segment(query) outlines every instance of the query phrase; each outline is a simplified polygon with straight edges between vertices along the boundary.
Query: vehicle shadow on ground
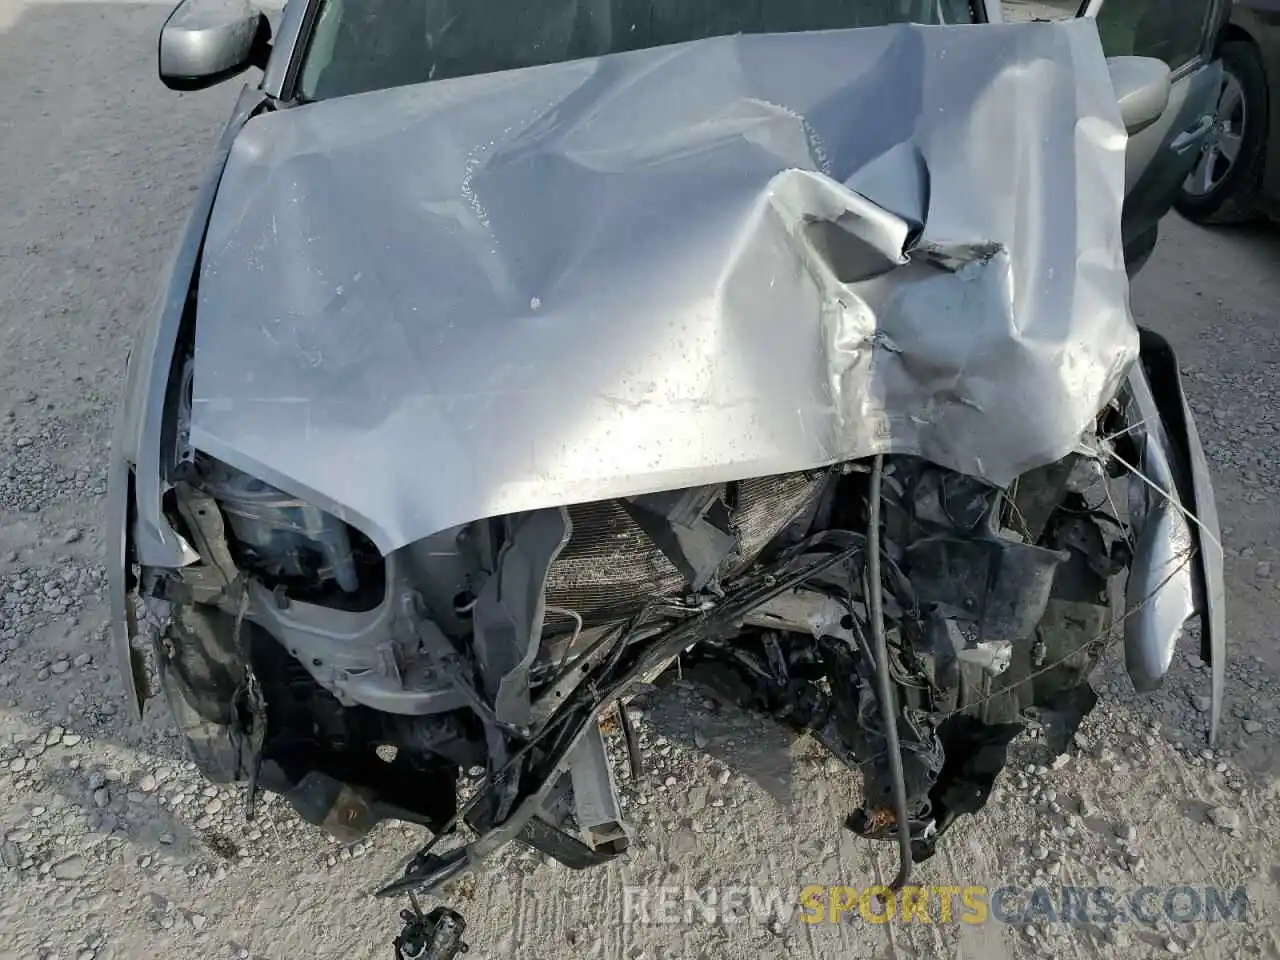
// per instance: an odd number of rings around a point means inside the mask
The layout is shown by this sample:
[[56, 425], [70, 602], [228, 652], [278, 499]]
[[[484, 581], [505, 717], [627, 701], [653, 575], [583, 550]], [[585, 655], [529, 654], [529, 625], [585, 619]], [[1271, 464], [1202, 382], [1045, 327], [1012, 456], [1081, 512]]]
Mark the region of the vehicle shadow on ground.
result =
[[1280, 263], [1280, 224], [1266, 218], [1258, 218], [1244, 223], [1215, 225], [1200, 225], [1186, 221], [1192, 229], [1216, 236], [1219, 241], [1237, 247], [1251, 255], [1266, 257], [1270, 264]]
[[[1151, 312], [1172, 305], [1169, 299], [1190, 296], [1183, 279], [1181, 287], [1168, 285], [1169, 276], [1183, 270], [1204, 271], [1203, 259], [1218, 260], [1230, 263], [1244, 275], [1254, 271], [1268, 279], [1265, 289], [1224, 290], [1217, 298], [1219, 304], [1256, 302], [1261, 306], [1274, 307], [1274, 294], [1280, 284], [1280, 222], [1259, 218], [1239, 224], [1203, 225], [1188, 221], [1175, 213], [1167, 217], [1161, 224], [1161, 236], [1180, 234], [1178, 248], [1163, 240], [1158, 241], [1157, 249], [1167, 257], [1177, 256], [1157, 280], [1155, 271], [1144, 271], [1135, 280], [1135, 307], [1148, 314], [1146, 321], [1159, 328], [1162, 320]], [[1195, 297], [1212, 297], [1212, 287], [1195, 290]], [[1261, 365], [1266, 359], [1254, 357], [1251, 361]]]
[[796, 802], [794, 768], [797, 757], [807, 747], [795, 733], [770, 719], [724, 702], [694, 684], [678, 680], [664, 688], [654, 691], [640, 700], [655, 736], [693, 751], [699, 751], [755, 784], [780, 806], [786, 808]]

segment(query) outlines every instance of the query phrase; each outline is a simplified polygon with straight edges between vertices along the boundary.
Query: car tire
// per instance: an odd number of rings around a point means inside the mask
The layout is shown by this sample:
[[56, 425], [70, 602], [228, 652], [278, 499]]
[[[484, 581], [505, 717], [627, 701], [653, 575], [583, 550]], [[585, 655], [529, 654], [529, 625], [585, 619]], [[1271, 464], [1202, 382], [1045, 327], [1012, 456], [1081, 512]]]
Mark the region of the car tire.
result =
[[1207, 224], [1237, 223], [1252, 219], [1258, 212], [1258, 198], [1265, 161], [1269, 96], [1265, 71], [1258, 49], [1250, 41], [1236, 40], [1224, 44], [1222, 55], [1225, 82], [1235, 81], [1241, 90], [1244, 112], [1239, 153], [1219, 181], [1206, 191], [1188, 190], [1186, 181], [1180, 188], [1174, 206], [1182, 215], [1195, 222]]

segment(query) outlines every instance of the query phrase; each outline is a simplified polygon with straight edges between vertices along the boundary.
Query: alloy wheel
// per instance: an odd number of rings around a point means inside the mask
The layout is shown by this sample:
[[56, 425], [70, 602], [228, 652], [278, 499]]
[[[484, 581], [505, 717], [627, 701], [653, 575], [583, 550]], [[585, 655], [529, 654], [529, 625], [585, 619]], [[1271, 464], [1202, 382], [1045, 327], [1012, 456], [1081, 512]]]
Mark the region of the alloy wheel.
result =
[[1191, 197], [1204, 197], [1216, 190], [1228, 176], [1240, 154], [1247, 117], [1247, 107], [1241, 83], [1232, 73], [1225, 72], [1215, 108], [1215, 122], [1206, 137], [1198, 161], [1183, 185], [1184, 192]]

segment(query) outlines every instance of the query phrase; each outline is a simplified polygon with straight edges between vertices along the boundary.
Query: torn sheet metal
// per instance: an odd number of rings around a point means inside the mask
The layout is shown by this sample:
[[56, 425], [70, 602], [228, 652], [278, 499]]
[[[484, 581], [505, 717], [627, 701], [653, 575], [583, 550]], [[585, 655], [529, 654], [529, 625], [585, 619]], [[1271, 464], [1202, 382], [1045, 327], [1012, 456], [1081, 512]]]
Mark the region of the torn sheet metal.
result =
[[386, 551], [478, 517], [806, 469], [881, 452], [911, 453], [999, 484], [1069, 452], [1137, 355], [1120, 238], [1125, 138], [1092, 21], [981, 27], [894, 26], [807, 34], [736, 36], [318, 102], [250, 119], [233, 147], [209, 229], [200, 280], [191, 438], [197, 448], [352, 521]]
[[[1210, 745], [1217, 743], [1225, 685], [1226, 649], [1224, 560], [1220, 528], [1207, 460], [1188, 404], [1173, 349], [1162, 336], [1147, 328], [1141, 329], [1141, 360], [1129, 372], [1130, 420], [1141, 426], [1134, 429], [1143, 477], [1130, 479], [1130, 512], [1138, 537], [1127, 585], [1126, 666], [1137, 690], [1157, 688], [1169, 667], [1187, 619], [1195, 612], [1201, 616], [1201, 656], [1211, 667]], [[1158, 496], [1147, 481], [1169, 494]]]
[[1169, 668], [1186, 622], [1204, 602], [1197, 597], [1196, 541], [1176, 487], [1173, 447], [1166, 434], [1165, 423], [1142, 368], [1136, 365], [1129, 376], [1130, 402], [1129, 422], [1136, 425], [1131, 432], [1140, 453], [1141, 476], [1129, 480], [1129, 514], [1137, 534], [1132, 565], [1126, 584], [1125, 654], [1127, 671], [1138, 692], [1157, 690]]

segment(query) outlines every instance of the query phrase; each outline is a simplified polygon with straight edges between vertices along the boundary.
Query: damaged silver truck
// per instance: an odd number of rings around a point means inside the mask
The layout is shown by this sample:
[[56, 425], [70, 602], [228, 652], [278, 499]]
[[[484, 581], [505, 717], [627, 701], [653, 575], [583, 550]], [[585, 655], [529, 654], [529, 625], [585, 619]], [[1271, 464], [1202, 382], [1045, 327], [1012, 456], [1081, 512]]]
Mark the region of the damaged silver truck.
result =
[[[112, 453], [109, 547], [115, 646], [134, 707], [162, 690], [192, 757], [210, 780], [244, 783], [247, 815], [263, 789], [287, 796], [302, 817], [351, 840], [387, 817], [422, 825], [424, 847], [380, 893], [432, 892], [513, 840], [579, 869], [608, 862], [629, 843], [599, 723], [636, 689], [680, 672], [716, 694], [814, 737], [865, 778], [864, 798], [844, 827], [900, 846], [900, 884], [958, 817], [984, 805], [1011, 740], [1033, 715], [1062, 743], [1095, 703], [1087, 676], [1115, 636], [1138, 689], [1157, 687], [1191, 618], [1212, 671], [1211, 737], [1217, 726], [1225, 665], [1222, 558], [1208, 471], [1169, 345], [1131, 318], [1128, 285], [1201, 145], [1222, 73], [1214, 51], [1223, 5], [1203, 0], [1162, 34], [1161, 3], [1144, 3], [1117, 51], [1101, 43], [1092, 1], [1073, 22], [1000, 24], [997, 6], [961, 0], [289, 0], [276, 26], [233, 0], [184, 0], [159, 37], [160, 75], [171, 88], [195, 89], [257, 67], [263, 78], [245, 87], [132, 352]], [[405, 957], [450, 957], [462, 949], [463, 919], [444, 906], [423, 915], [415, 900], [395, 949]], [[484, 770], [464, 804], [459, 777]]]

